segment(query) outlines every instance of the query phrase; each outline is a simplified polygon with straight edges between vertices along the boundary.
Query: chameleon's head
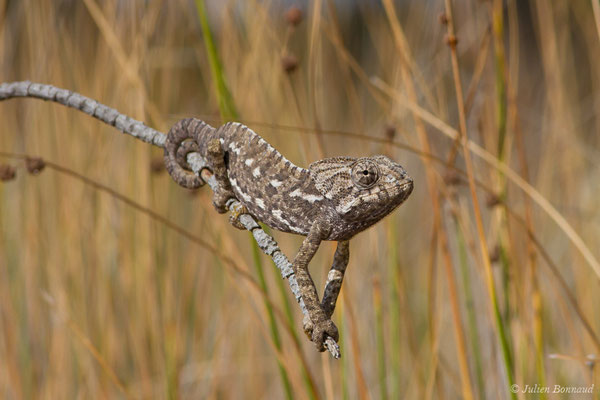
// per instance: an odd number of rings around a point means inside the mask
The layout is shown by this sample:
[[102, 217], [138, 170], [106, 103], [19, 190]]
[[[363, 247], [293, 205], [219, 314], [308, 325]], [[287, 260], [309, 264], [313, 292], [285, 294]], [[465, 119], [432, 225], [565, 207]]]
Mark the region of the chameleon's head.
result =
[[380, 220], [405, 201], [412, 191], [413, 187], [413, 182], [401, 165], [382, 155], [359, 158], [342, 157], [320, 160], [310, 165], [309, 170], [317, 188], [325, 198], [333, 201], [336, 213], [346, 222], [364, 224], [364, 229]]

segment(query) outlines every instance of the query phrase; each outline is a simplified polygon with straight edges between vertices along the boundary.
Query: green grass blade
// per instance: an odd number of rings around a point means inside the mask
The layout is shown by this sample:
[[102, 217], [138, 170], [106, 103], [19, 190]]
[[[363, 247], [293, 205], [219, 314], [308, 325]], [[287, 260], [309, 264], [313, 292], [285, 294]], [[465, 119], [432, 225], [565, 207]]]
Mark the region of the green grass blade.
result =
[[216, 86], [216, 92], [218, 99], [221, 116], [226, 120], [238, 119], [239, 115], [236, 108], [231, 94], [225, 81], [225, 76], [222, 65], [219, 59], [217, 50], [215, 44], [208, 22], [204, 0], [196, 0], [196, 6], [199, 20], [204, 38], [204, 41], [211, 71], [212, 78]]

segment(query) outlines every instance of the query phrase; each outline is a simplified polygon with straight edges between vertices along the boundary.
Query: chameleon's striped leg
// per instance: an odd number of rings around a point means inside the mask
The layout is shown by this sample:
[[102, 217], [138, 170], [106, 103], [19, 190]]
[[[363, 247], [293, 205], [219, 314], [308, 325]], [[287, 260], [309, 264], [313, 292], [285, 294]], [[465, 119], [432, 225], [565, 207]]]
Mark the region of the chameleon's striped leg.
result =
[[323, 298], [320, 305], [329, 319], [333, 313], [340, 290], [342, 285], [345, 272], [349, 259], [349, 241], [338, 241], [335, 253], [332, 266], [328, 274], [328, 278], [325, 286]]
[[[337, 246], [332, 265], [328, 274], [328, 278], [325, 285], [324, 294], [321, 302], [321, 306], [327, 317], [330, 319], [334, 311], [337, 299], [342, 285], [345, 272], [349, 259], [349, 241], [338, 241]], [[307, 317], [303, 321], [303, 327], [306, 334], [310, 337], [312, 336], [313, 326], [312, 322]]]
[[313, 224], [307, 236], [303, 242], [293, 262], [293, 268], [303, 301], [305, 305], [312, 330], [311, 335], [311, 340], [316, 344], [318, 351], [325, 351], [324, 343], [328, 335], [337, 342], [339, 336], [337, 328], [323, 309], [319, 301], [317, 291], [308, 270], [308, 266], [310, 261], [316, 252], [322, 240], [327, 237], [329, 228], [327, 223], [319, 220]]

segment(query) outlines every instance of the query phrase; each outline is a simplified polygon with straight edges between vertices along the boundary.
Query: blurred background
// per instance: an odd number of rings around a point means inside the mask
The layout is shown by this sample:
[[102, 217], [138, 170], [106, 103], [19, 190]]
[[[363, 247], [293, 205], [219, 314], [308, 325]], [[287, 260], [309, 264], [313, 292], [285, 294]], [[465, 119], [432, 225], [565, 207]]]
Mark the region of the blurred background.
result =
[[[160, 168], [162, 151], [67, 107], [30, 98], [0, 102], [0, 163], [16, 167], [16, 179], [0, 183], [0, 398], [318, 398], [375, 399], [600, 398], [600, 306], [600, 205], [600, 5], [597, 0], [559, 1], [474, 0], [454, 1], [236, 1], [0, 0], [0, 82], [27, 80], [48, 83], [89, 96], [164, 132], [178, 119], [195, 116], [217, 126], [228, 120], [242, 121], [301, 167], [326, 156], [386, 154], [402, 164], [416, 181], [414, 193], [395, 213], [351, 241], [351, 260], [333, 319], [340, 329], [341, 361], [317, 352], [303, 334], [300, 310], [269, 258], [257, 253], [249, 234], [232, 228], [212, 207], [209, 188], [191, 192], [177, 186]], [[323, 243], [310, 267], [321, 293], [335, 248], [335, 243]], [[28, 174], [22, 161], [7, 152], [42, 157], [67, 169], [47, 168], [38, 176]], [[195, 235], [194, 240], [88, 181], [100, 183]], [[526, 388], [559, 386], [589, 389], [595, 383], [594, 394], [526, 394]], [[288, 258], [293, 258], [303, 238], [273, 232]], [[467, 134], [466, 148], [453, 138]]]

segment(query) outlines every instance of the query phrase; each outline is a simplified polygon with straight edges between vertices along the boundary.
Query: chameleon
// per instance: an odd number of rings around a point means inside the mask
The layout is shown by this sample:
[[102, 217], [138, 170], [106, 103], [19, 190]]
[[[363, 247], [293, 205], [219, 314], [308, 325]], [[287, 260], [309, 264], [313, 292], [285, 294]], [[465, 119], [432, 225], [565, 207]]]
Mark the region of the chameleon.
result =
[[[241, 228], [236, 218], [245, 212], [268, 226], [279, 231], [306, 236], [293, 261], [293, 269], [308, 313], [303, 322], [303, 328], [319, 351], [325, 351], [324, 342], [328, 336], [338, 341], [339, 333], [331, 318], [349, 258], [349, 239], [373, 225], [389, 214], [406, 200], [413, 190], [413, 180], [400, 164], [383, 155], [367, 157], [339, 157], [327, 158], [311, 163], [307, 169], [295, 165], [251, 129], [240, 123], [230, 121], [217, 129], [198, 119], [188, 118], [175, 123], [168, 132], [164, 147], [164, 158], [166, 169], [174, 180], [182, 186], [192, 189], [201, 187], [205, 182], [192, 171], [186, 160], [188, 153], [197, 152], [207, 160], [209, 170], [215, 175], [220, 187], [213, 195], [212, 202], [219, 213], [227, 212], [226, 203], [235, 198], [244, 208], [230, 219], [233, 226]], [[307, 268], [322, 241], [338, 241], [322, 301], [320, 303], [315, 285]]]

